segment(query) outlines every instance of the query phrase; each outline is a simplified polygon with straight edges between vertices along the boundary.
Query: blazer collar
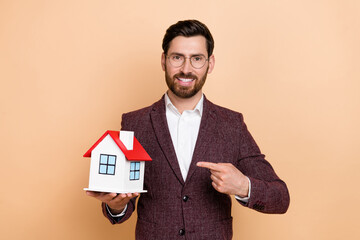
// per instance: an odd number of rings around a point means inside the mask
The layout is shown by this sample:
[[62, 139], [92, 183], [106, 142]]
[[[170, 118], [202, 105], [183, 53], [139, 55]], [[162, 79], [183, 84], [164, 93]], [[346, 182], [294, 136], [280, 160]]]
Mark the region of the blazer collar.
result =
[[174, 173], [182, 185], [185, 181], [183, 180], [175, 151], [171, 138], [166, 118], [165, 105], [164, 95], [158, 102], [154, 103], [150, 116], [156, 137], [159, 144], [166, 158]]
[[216, 123], [217, 123], [215, 110], [214, 106], [204, 95], [203, 112], [199, 130], [198, 136], [195, 147], [192, 160], [190, 164], [189, 171], [185, 182], [189, 182], [196, 169], [198, 169], [196, 163], [200, 161], [207, 161], [204, 158], [206, 152], [208, 148], [212, 146], [214, 136], [214, 132], [216, 129]]

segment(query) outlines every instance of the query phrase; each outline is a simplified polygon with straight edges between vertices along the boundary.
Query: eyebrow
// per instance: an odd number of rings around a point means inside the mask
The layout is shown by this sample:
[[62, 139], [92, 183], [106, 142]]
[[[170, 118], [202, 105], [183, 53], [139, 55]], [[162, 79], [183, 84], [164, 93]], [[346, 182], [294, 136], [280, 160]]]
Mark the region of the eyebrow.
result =
[[[176, 52], [172, 52], [174, 53], [170, 53], [169, 55], [175, 55], [186, 56], [184, 54]], [[207, 57], [203, 54], [199, 53], [197, 54], [193, 54], [189, 56], [191, 57], [198, 56], [202, 56]]]

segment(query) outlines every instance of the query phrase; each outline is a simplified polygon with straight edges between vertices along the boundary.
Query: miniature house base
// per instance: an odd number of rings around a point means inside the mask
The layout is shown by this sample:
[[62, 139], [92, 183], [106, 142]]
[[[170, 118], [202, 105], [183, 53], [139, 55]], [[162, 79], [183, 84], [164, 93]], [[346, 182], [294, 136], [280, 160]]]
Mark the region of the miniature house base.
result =
[[89, 187], [83, 189], [89, 191], [123, 193], [143, 193], [148, 191], [143, 189], [145, 161], [151, 161], [150, 157], [135, 137], [133, 132], [127, 131], [106, 131], [103, 135], [84, 155], [84, 157], [91, 157], [89, 183]]
[[134, 189], [133, 191], [129, 190], [125, 190], [111, 189], [103, 189], [89, 188], [85, 188], [82, 190], [89, 191], [97, 192], [112, 193], [119, 193], [117, 194], [126, 193], [146, 193], [147, 191], [148, 190], [135, 191]]

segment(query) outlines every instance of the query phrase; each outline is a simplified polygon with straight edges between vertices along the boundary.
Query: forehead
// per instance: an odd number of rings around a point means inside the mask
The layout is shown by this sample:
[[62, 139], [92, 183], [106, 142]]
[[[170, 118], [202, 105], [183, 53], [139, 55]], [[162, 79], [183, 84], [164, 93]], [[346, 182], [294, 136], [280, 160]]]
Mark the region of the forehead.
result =
[[179, 37], [175, 37], [170, 43], [170, 46], [168, 50], [168, 54], [176, 53], [180, 53], [186, 55], [202, 54], [206, 56], [207, 54], [206, 41], [205, 37], [201, 36], [194, 36], [190, 37], [178, 36]]

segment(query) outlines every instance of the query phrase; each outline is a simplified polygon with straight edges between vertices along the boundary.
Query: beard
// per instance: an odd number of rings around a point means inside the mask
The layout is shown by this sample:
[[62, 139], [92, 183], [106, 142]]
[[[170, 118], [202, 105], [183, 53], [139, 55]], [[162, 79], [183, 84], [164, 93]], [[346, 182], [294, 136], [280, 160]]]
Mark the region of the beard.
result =
[[[184, 98], [190, 98], [196, 95], [202, 88], [205, 83], [207, 77], [208, 69], [207, 67], [205, 74], [199, 80], [197, 76], [196, 76], [190, 73], [191, 74], [185, 74], [181, 72], [182, 73], [175, 74], [172, 78], [168, 73], [166, 67], [165, 68], [165, 76], [168, 87], [177, 97]], [[179, 85], [177, 81], [174, 80], [177, 78], [189, 78], [194, 79], [195, 83], [193, 86], [183, 86]]]

